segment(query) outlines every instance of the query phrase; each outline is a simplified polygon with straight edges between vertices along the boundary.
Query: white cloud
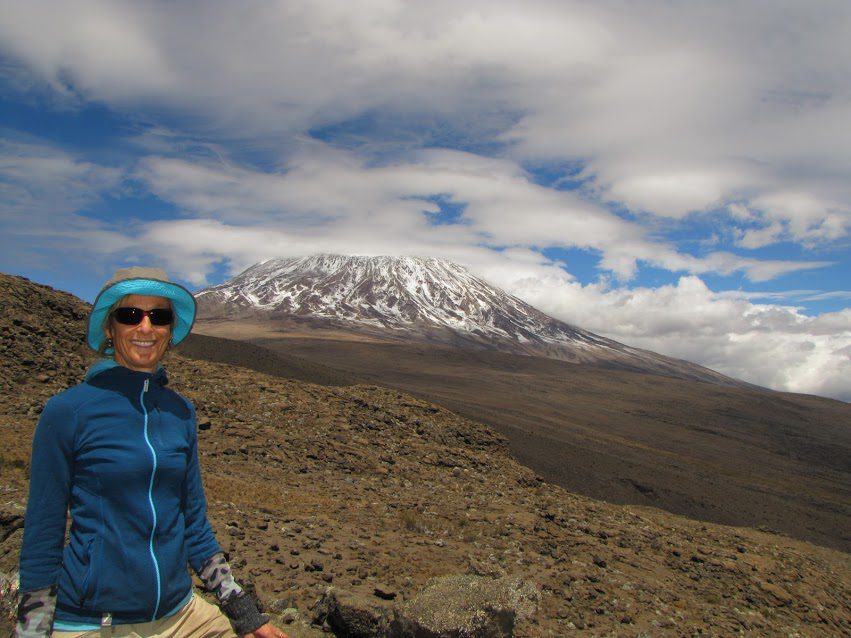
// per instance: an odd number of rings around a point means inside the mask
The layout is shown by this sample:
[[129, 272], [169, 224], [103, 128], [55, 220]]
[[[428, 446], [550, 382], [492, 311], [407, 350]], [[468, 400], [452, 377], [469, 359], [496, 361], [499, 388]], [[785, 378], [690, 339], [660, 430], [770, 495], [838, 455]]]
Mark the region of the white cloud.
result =
[[[427, 254], [453, 258], [570, 321], [630, 343], [698, 361], [739, 377], [781, 388], [848, 396], [848, 317], [845, 311], [810, 318], [794, 308], [708, 290], [698, 275], [742, 273], [756, 282], [827, 264], [820, 256], [808, 261], [741, 257], [730, 246], [752, 251], [790, 240], [808, 251], [847, 242], [851, 222], [851, 86], [846, 66], [851, 56], [851, 5], [840, 0], [818, 4], [695, 3], [545, 0], [509, 1], [320, 0], [153, 3], [95, 0], [41, 2], [0, 0], [0, 74], [23, 90], [39, 82], [55, 91], [49, 98], [69, 108], [94, 103], [151, 127], [125, 143], [143, 154], [127, 172], [39, 143], [4, 142], [0, 150], [4, 258], [39, 250], [138, 259], [154, 256], [197, 284], [224, 258], [236, 271], [264, 257], [325, 251], [370, 254]], [[115, 194], [129, 174], [179, 211], [176, 219], [97, 219], [86, 214], [106, 194]], [[615, 276], [613, 287], [579, 282], [540, 252], [547, 247], [578, 248], [599, 256], [602, 274]], [[521, 167], [549, 163], [578, 169], [579, 189], [568, 193], [540, 184]], [[677, 285], [655, 289], [619, 288], [645, 265], [686, 274]], [[457, 224], [434, 224], [435, 195], [463, 210]], [[336, 128], [348, 153], [311, 139], [312, 132]], [[686, 242], [665, 239], [667, 226], [690, 231]], [[448, 137], [469, 151], [420, 148], [445, 145]], [[719, 243], [710, 254], [694, 249], [708, 240]]]
[[130, 3], [91, 0], [70, 6], [62, 2], [2, 2], [3, 15], [15, 17], [4, 21], [0, 27], [0, 41], [3, 49], [26, 60], [57, 92], [72, 94], [79, 92], [109, 100], [125, 97], [129, 92], [138, 95], [164, 94], [178, 87], [168, 68], [163, 51], [153, 35], [155, 25], [144, 12]]
[[677, 284], [653, 289], [642, 288], [610, 290], [598, 285], [583, 285], [551, 277], [525, 277], [512, 280], [508, 275], [499, 282], [515, 294], [556, 317], [627, 344], [696, 362], [734, 377], [775, 389], [832, 396], [849, 401], [851, 396], [851, 311], [846, 310], [810, 318], [793, 307], [770, 304], [753, 304], [743, 297], [713, 293], [697, 276], [682, 277]]
[[103, 194], [116, 188], [123, 176], [122, 171], [84, 161], [68, 153], [44, 144], [14, 141], [0, 137], [0, 188], [3, 194], [0, 199], [5, 223], [13, 222], [16, 227], [25, 227], [32, 223], [34, 217], [45, 217], [76, 212], [99, 199]]
[[[678, 251], [673, 245], [653, 240], [639, 223], [621, 218], [571, 192], [556, 191], [536, 184], [515, 163], [454, 151], [425, 151], [391, 165], [369, 166], [354, 155], [313, 143], [290, 157], [290, 165], [278, 173], [262, 172], [220, 161], [150, 156], [140, 163], [138, 174], [160, 198], [174, 203], [189, 215], [221, 220], [229, 226], [261, 226], [317, 238], [351, 237], [346, 251], [361, 250], [365, 242], [381, 252], [399, 252], [399, 245], [415, 246], [421, 251], [445, 250], [447, 246], [476, 246], [532, 248], [569, 247], [599, 251], [601, 268], [625, 280], [632, 279], [640, 262], [675, 271], [730, 274], [742, 270], [754, 281], [763, 281], [785, 273], [821, 267], [827, 263], [750, 259], [722, 251], [699, 257]], [[432, 225], [426, 212], [436, 207], [429, 199], [438, 195], [464, 209], [460, 219], [451, 225]], [[274, 256], [257, 246], [257, 258]], [[227, 239], [222, 236], [220, 253], [226, 253]]]
[[[490, 126], [495, 112], [521, 117], [516, 126], [502, 133], [518, 157], [580, 160], [602, 197], [656, 215], [678, 217], [734, 202], [766, 202], [784, 191], [823, 202], [851, 200], [850, 88], [844, 61], [851, 57], [851, 8], [843, 1], [820, 3], [818, 8], [784, 3], [768, 11], [756, 2], [731, 8], [727, 3], [699, 4], [531, 1], [526, 3], [488, 1], [418, 3], [401, 1], [243, 3], [19, 2], [5, 0], [0, 46], [54, 87], [119, 106], [152, 104], [192, 115], [197, 130], [225, 139], [278, 140], [287, 148], [290, 136], [367, 112], [407, 114], [420, 120], [409, 125], [428, 127], [429, 114], [438, 114], [437, 125]], [[755, 247], [783, 239], [820, 245], [848, 235], [848, 206], [770, 205], [764, 213], [787, 230], [781, 235], [747, 229], [741, 246]]]
[[766, 194], [754, 199], [752, 203], [753, 207], [761, 211], [766, 218], [772, 220], [771, 225], [776, 228], [778, 224], [784, 224], [787, 237], [810, 246], [825, 241], [835, 240], [846, 236], [851, 225], [851, 205], [844, 206], [827, 201], [808, 192], [792, 191], [779, 191]]
[[708, 169], [685, 169], [681, 166], [674, 169], [640, 173], [631, 164], [621, 177], [613, 179], [611, 186], [605, 190], [605, 195], [608, 200], [623, 203], [634, 210], [651, 212], [660, 216], [680, 218], [692, 212], [725, 205], [725, 197], [745, 185], [746, 178], [742, 171], [733, 172], [729, 166], [715, 171]]

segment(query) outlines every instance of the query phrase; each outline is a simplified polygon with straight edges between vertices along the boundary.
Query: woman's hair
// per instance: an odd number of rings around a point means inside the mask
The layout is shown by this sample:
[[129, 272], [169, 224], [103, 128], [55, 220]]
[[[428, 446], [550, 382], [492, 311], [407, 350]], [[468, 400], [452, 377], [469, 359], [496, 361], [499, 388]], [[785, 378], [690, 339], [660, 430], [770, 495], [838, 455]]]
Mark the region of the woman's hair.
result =
[[[98, 354], [103, 357], [108, 356], [106, 350], [113, 347], [112, 340], [108, 337], [107, 328], [113, 320], [113, 312], [131, 295], [129, 294], [122, 297], [110, 306], [106, 314], [101, 328], [103, 333], [106, 338], [102, 340], [101, 344], [98, 350]], [[172, 301], [166, 298], [169, 305], [169, 308], [173, 310]], [[171, 332], [173, 328], [174, 322], [174, 317], [169, 328]]]

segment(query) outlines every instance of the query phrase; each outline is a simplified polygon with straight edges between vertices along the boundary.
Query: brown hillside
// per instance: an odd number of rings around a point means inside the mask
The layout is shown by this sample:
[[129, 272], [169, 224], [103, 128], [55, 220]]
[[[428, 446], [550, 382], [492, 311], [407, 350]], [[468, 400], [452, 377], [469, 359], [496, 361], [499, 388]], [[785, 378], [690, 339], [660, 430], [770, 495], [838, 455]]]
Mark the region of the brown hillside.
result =
[[[376, 608], [396, 619], [395, 628], [430, 625], [434, 636], [486, 635], [453, 629], [438, 612], [477, 595], [492, 598], [480, 608], [485, 615], [498, 606], [502, 635], [529, 636], [791, 636], [836, 636], [851, 632], [851, 557], [777, 535], [700, 523], [646, 508], [609, 505], [574, 495], [543, 482], [509, 456], [505, 439], [488, 428], [398, 391], [366, 386], [332, 388], [267, 376], [241, 368], [173, 356], [166, 362], [174, 387], [191, 398], [199, 409], [200, 453], [213, 524], [239, 575], [273, 614], [289, 607], [279, 618], [292, 637], [322, 635], [306, 622], [314, 618], [343, 635], [353, 635], [350, 610], [381, 616]], [[13, 277], [0, 276], [0, 292], [7, 310], [0, 315], [0, 350], [4, 358], [0, 407], [0, 579], [1, 603], [10, 608], [8, 582], [16, 566], [26, 494], [29, 440], [42, 402], [71, 378], [81, 378], [87, 357], [82, 345], [83, 318], [59, 319], [86, 306], [70, 297]], [[457, 585], [430, 610], [439, 583]], [[8, 631], [12, 620], [4, 614], [0, 633]], [[337, 592], [317, 605], [330, 586]], [[466, 579], [430, 579], [458, 575]]]
[[278, 353], [332, 366], [367, 383], [396, 388], [493, 427], [507, 437], [513, 456], [545, 479], [576, 493], [616, 503], [652, 506], [691, 518], [732, 525], [766, 528], [847, 552], [851, 551], [851, 405], [826, 398], [782, 393], [750, 387], [734, 387], [649, 374], [606, 369], [534, 357], [433, 346], [352, 339], [341, 333], [271, 323], [201, 322], [196, 330], [254, 342]]

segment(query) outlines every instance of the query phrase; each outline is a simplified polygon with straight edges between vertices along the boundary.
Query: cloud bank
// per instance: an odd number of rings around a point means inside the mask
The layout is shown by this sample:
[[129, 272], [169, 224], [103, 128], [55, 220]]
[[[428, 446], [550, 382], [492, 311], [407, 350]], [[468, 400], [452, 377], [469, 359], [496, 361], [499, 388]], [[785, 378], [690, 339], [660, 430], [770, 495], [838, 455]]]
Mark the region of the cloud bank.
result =
[[[689, 359], [746, 380], [780, 389], [851, 398], [851, 327], [846, 283], [822, 274], [846, 258], [851, 220], [851, 25], [851, 6], [844, 2], [671, 4], [667, 2], [476, 1], [416, 3], [403, 0], [143, 3], [114, 1], [0, 2], [0, 80], [32, 110], [61, 114], [102, 107], [123, 123], [119, 130], [79, 145], [44, 130], [0, 129], [4, 263], [40, 262], [42, 268], [59, 268], [56, 250], [94, 278], [114, 264], [155, 260], [197, 286], [269, 257], [324, 252], [433, 255], [454, 259], [555, 316], [632, 345]], [[806, 295], [776, 283], [793, 277], [812, 283]], [[816, 299], [833, 301], [830, 311], [812, 311]]]

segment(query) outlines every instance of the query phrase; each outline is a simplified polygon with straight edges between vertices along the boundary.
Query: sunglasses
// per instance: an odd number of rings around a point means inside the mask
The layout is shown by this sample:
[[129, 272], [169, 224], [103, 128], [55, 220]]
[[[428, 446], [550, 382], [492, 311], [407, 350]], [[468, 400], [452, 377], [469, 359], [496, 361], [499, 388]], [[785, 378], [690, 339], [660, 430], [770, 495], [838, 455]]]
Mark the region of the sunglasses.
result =
[[119, 307], [114, 310], [112, 315], [116, 322], [125, 325], [139, 325], [146, 315], [149, 319], [151, 324], [155, 326], [164, 326], [173, 324], [174, 312], [170, 309], [159, 309], [145, 310], [135, 307]]

